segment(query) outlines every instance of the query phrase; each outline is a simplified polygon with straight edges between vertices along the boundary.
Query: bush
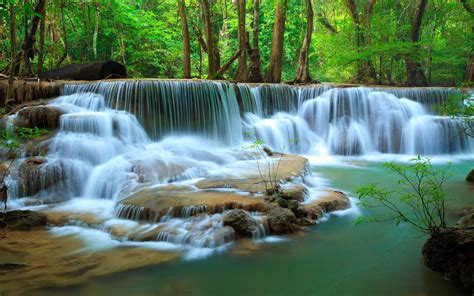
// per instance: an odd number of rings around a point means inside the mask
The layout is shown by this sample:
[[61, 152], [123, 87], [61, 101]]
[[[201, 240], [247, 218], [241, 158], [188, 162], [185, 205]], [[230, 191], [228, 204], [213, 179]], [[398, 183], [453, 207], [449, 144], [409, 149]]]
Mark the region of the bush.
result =
[[[365, 220], [378, 222], [383, 221], [395, 221], [397, 225], [404, 223], [408, 224], [425, 234], [432, 234], [439, 233], [441, 229], [446, 228], [445, 215], [445, 207], [446, 197], [442, 187], [449, 177], [448, 173], [449, 167], [442, 170], [435, 170], [432, 165], [429, 158], [423, 158], [419, 156], [417, 158], [411, 159], [408, 165], [399, 164], [391, 162], [386, 163], [384, 167], [399, 177], [398, 183], [400, 187], [396, 190], [388, 190], [379, 188], [377, 184], [371, 184], [357, 190], [362, 206], [369, 207], [382, 207], [388, 209], [390, 213], [388, 216], [379, 218], [372, 217]], [[364, 218], [360, 218], [357, 222], [362, 222]]]

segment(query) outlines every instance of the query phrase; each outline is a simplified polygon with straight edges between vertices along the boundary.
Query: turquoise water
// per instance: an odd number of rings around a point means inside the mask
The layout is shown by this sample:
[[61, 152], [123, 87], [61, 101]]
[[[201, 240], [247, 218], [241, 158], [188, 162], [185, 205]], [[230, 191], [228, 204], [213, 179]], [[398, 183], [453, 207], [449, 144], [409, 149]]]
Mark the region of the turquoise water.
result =
[[[247, 255], [239, 255], [228, 252], [202, 260], [186, 262], [180, 261], [114, 274], [94, 279], [82, 285], [61, 289], [38, 291], [39, 294], [50, 295], [56, 294], [119, 295], [380, 295], [469, 295], [458, 283], [444, 280], [442, 274], [432, 272], [423, 265], [421, 253], [422, 244], [426, 238], [407, 226], [395, 226], [389, 223], [374, 223], [355, 226], [354, 216], [334, 217], [311, 228], [302, 235], [288, 237], [287, 241], [280, 243], [266, 244], [258, 250]], [[376, 182], [387, 186], [396, 185], [394, 177], [381, 168], [381, 163], [358, 162], [363, 167], [333, 167], [315, 166], [314, 170], [331, 181], [331, 186], [351, 193], [362, 184]], [[449, 198], [448, 211], [470, 205], [474, 205], [474, 186], [464, 182], [465, 176], [474, 165], [474, 161], [464, 161], [460, 163], [455, 163], [451, 169], [452, 176], [445, 188]], [[373, 214], [366, 209], [361, 209], [364, 215]], [[453, 216], [447, 216], [451, 223], [456, 220]]]

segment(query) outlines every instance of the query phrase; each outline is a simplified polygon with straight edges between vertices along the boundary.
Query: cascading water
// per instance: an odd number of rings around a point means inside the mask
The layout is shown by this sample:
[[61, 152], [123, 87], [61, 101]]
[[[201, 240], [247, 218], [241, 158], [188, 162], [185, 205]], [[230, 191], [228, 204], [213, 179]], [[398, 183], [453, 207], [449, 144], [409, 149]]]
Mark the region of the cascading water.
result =
[[[130, 211], [125, 216], [139, 219], [141, 208], [118, 207], [114, 204], [144, 184], [184, 183], [204, 177], [219, 175], [226, 170], [239, 174], [235, 167], [223, 169], [226, 165], [240, 163], [248, 170], [247, 156], [240, 149], [245, 140], [261, 139], [275, 150], [311, 155], [364, 155], [374, 153], [431, 154], [473, 153], [474, 144], [460, 132], [460, 121], [437, 115], [431, 109], [457, 90], [431, 89], [410, 90], [357, 88], [335, 88], [329, 85], [310, 87], [295, 87], [276, 85], [251, 86], [244, 84], [234, 85], [224, 82], [164, 81], [145, 80], [90, 83], [84, 84], [66, 84], [63, 95], [49, 104], [66, 112], [60, 118], [60, 129], [48, 144], [48, 152], [42, 163], [28, 180], [29, 184], [17, 184], [16, 177], [27, 163], [22, 163], [8, 181], [18, 197], [28, 196], [40, 202], [73, 200], [68, 211], [79, 205], [88, 209], [99, 200], [105, 201], [99, 214], [112, 220], [119, 212]], [[231, 235], [223, 225], [223, 214], [206, 214], [206, 208], [189, 207], [181, 217], [157, 220], [152, 228], [161, 230], [155, 236], [155, 240], [201, 248], [217, 248], [231, 242]], [[266, 234], [265, 219], [257, 213], [252, 215], [259, 228], [254, 238], [260, 238]]]

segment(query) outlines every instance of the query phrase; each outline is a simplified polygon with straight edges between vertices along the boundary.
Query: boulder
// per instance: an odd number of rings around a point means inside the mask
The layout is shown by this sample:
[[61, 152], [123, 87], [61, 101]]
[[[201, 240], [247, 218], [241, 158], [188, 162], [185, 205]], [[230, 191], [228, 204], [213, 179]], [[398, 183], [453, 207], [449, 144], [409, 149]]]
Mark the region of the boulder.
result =
[[296, 223], [296, 218], [294, 214], [291, 210], [279, 207], [275, 207], [269, 212], [268, 217], [268, 221], [269, 229], [271, 234], [285, 234], [294, 232], [297, 230]]
[[233, 228], [235, 232], [242, 236], [251, 237], [257, 232], [257, 224], [255, 220], [245, 211], [240, 209], [235, 209], [225, 214], [223, 221], [224, 226], [229, 226]]
[[14, 230], [27, 231], [39, 227], [43, 227], [47, 224], [47, 219], [45, 214], [31, 211], [27, 210], [28, 211], [14, 210], [16, 211], [0, 212], [0, 228], [6, 228], [10, 230]]
[[447, 278], [454, 280], [459, 280], [472, 294], [474, 291], [474, 229], [464, 229], [450, 228], [442, 230], [440, 233], [434, 234], [425, 242], [422, 251], [425, 265], [434, 271], [443, 272]]
[[59, 108], [52, 106], [43, 105], [39, 106], [26, 107], [18, 111], [16, 119], [14, 121], [14, 125], [19, 127], [28, 128], [33, 128], [35, 127], [49, 129], [56, 129], [59, 127], [60, 117], [65, 112]]
[[466, 181], [472, 183], [474, 183], [474, 169], [470, 171], [466, 177]]
[[295, 200], [301, 202], [303, 202], [308, 192], [306, 186], [302, 184], [291, 184], [287, 186], [286, 186], [281, 190], [280, 194], [282, 198], [289, 200]]

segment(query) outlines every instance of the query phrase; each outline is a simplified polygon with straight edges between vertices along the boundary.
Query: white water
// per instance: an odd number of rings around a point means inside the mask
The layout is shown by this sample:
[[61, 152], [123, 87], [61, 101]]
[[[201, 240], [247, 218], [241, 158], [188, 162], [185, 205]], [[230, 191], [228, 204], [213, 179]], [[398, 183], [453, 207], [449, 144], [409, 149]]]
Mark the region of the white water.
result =
[[[172, 182], [191, 185], [204, 177], [239, 177], [246, 171], [255, 170], [255, 163], [247, 158], [241, 148], [245, 140], [260, 139], [276, 150], [307, 155], [311, 158], [330, 158], [336, 155], [356, 155], [380, 157], [381, 153], [414, 155], [419, 154], [449, 154], [472, 155], [474, 146], [472, 141], [459, 134], [459, 121], [430, 113], [427, 106], [443, 99], [441, 94], [432, 101], [422, 94], [405, 92], [420, 102], [378, 90], [366, 88], [332, 89], [325, 87], [297, 89], [286, 86], [263, 86], [251, 88], [245, 85], [238, 85], [240, 100], [229, 83], [156, 82], [117, 82], [66, 86], [66, 94], [50, 103], [67, 112], [60, 119], [60, 130], [50, 143], [45, 165], [40, 166], [40, 180], [30, 181], [38, 189], [35, 193], [13, 192], [10, 206], [21, 206], [34, 201], [41, 203], [47, 196], [57, 196], [56, 201], [70, 201], [55, 207], [52, 211], [81, 212], [92, 213], [103, 220], [99, 225], [72, 225], [51, 230], [57, 235], [73, 234], [83, 239], [94, 248], [101, 248], [92, 243], [99, 241], [99, 245], [111, 247], [121, 243], [131, 244], [126, 238], [112, 235], [114, 227], [120, 227], [134, 234], [160, 228], [156, 244], [132, 242], [156, 248], [171, 248], [187, 252], [186, 258], [190, 259], [204, 256], [227, 249], [233, 240], [231, 233], [222, 224], [223, 214], [206, 215], [192, 209], [185, 217], [165, 219], [152, 224], [143, 224], [114, 218], [115, 203], [129, 194], [140, 184], [156, 185]], [[309, 188], [310, 200], [318, 198], [327, 183], [316, 176], [308, 177], [303, 181]], [[254, 217], [261, 231], [254, 237], [261, 241], [265, 236], [265, 218], [256, 213]], [[14, 173], [9, 179], [11, 188], [20, 188]], [[355, 207], [341, 214], [358, 214]]]

